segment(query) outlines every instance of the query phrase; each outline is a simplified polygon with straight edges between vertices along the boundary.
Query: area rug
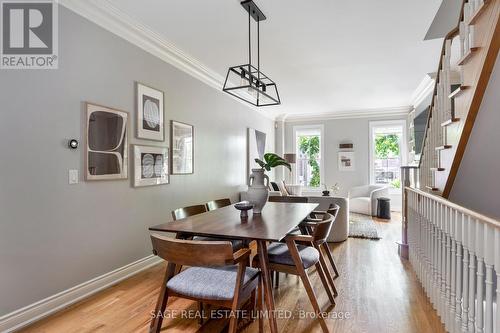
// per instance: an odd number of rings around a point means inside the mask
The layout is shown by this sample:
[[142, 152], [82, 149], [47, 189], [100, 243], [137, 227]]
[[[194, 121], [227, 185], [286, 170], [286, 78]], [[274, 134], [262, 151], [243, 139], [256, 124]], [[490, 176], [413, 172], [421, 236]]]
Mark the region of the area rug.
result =
[[378, 233], [377, 227], [371, 216], [360, 214], [354, 213], [350, 213], [349, 230], [349, 237], [357, 238], [372, 239], [376, 240], [381, 239]]

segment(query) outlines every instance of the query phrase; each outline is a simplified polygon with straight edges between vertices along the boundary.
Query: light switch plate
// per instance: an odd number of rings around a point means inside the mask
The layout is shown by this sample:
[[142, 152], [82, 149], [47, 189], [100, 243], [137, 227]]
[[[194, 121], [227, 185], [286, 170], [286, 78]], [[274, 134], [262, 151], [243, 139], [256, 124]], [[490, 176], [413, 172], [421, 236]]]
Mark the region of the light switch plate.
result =
[[78, 176], [78, 170], [74, 169], [70, 169], [72, 170], [69, 170], [69, 184], [78, 184], [79, 181]]

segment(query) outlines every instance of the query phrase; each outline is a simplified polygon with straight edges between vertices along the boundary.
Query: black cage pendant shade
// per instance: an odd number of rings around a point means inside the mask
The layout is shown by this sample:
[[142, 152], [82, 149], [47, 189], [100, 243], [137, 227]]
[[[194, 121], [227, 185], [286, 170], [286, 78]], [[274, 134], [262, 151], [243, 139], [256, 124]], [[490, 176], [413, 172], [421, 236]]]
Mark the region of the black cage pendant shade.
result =
[[[248, 36], [249, 58], [248, 64], [234, 66], [229, 68], [225, 80], [223, 91], [255, 106], [259, 107], [264, 106], [279, 105], [281, 103], [276, 83], [260, 71], [260, 22], [267, 18], [252, 0], [246, 0], [241, 2], [242, 7], [248, 12]], [[251, 56], [251, 18], [257, 22], [257, 67], [252, 65]]]

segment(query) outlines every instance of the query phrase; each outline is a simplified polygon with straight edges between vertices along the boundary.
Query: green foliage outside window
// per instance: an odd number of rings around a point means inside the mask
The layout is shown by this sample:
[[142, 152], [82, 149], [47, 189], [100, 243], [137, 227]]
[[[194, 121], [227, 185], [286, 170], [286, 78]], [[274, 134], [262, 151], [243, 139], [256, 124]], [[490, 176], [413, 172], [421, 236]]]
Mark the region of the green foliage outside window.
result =
[[299, 148], [302, 153], [306, 155], [309, 161], [309, 165], [311, 166], [311, 178], [309, 182], [309, 186], [314, 187], [320, 187], [320, 167], [317, 161], [320, 151], [320, 140], [319, 136], [299, 136]]
[[[398, 135], [394, 134], [386, 134], [388, 135], [378, 134], [375, 139], [375, 151], [376, 157], [382, 159], [386, 159], [386, 168], [388, 168], [389, 158], [393, 158], [399, 156], [400, 152], [399, 139]], [[394, 179], [390, 184], [395, 188], [400, 188], [401, 184], [399, 179]]]
[[399, 146], [399, 140], [397, 134], [390, 134], [386, 135], [378, 135], [375, 139], [375, 151], [377, 158], [385, 159], [393, 157], [399, 156], [400, 151]]

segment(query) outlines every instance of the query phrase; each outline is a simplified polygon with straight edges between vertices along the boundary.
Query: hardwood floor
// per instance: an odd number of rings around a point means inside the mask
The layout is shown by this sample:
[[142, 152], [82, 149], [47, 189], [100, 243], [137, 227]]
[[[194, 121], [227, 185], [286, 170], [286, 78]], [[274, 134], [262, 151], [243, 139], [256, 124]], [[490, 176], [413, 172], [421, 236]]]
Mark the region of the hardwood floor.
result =
[[[350, 238], [345, 242], [334, 245], [334, 253], [341, 276], [335, 280], [340, 295], [336, 298], [337, 305], [329, 313], [327, 324], [331, 332], [378, 332], [382, 333], [395, 332], [445, 332], [436, 313], [429, 302], [408, 263], [398, 257], [395, 241], [399, 239], [401, 227], [399, 214], [393, 214], [393, 220], [389, 222], [378, 220], [377, 225], [382, 239], [378, 241]], [[164, 265], [157, 265], [59, 313], [43, 320], [22, 331], [26, 333], [119, 332], [147, 332], [164, 271]], [[282, 273], [280, 280], [280, 288], [275, 290], [276, 308], [283, 311], [280, 315], [287, 316], [291, 314], [292, 318], [278, 319], [279, 332], [321, 332], [318, 321], [310, 318], [300, 318], [301, 312], [312, 313], [312, 307], [299, 279], [294, 276], [285, 277]], [[209, 321], [202, 329], [198, 325], [198, 318], [184, 319], [189, 313], [181, 311], [197, 311], [197, 303], [173, 298], [167, 308], [177, 311], [176, 318], [164, 320], [163, 330], [170, 332], [220, 332], [223, 326], [221, 321]], [[315, 272], [311, 277], [317, 292], [320, 304], [325, 310], [329, 303], [326, 294], [321, 291], [321, 282]], [[258, 332], [257, 320], [242, 330], [242, 332]], [[269, 328], [266, 322], [265, 331]]]

